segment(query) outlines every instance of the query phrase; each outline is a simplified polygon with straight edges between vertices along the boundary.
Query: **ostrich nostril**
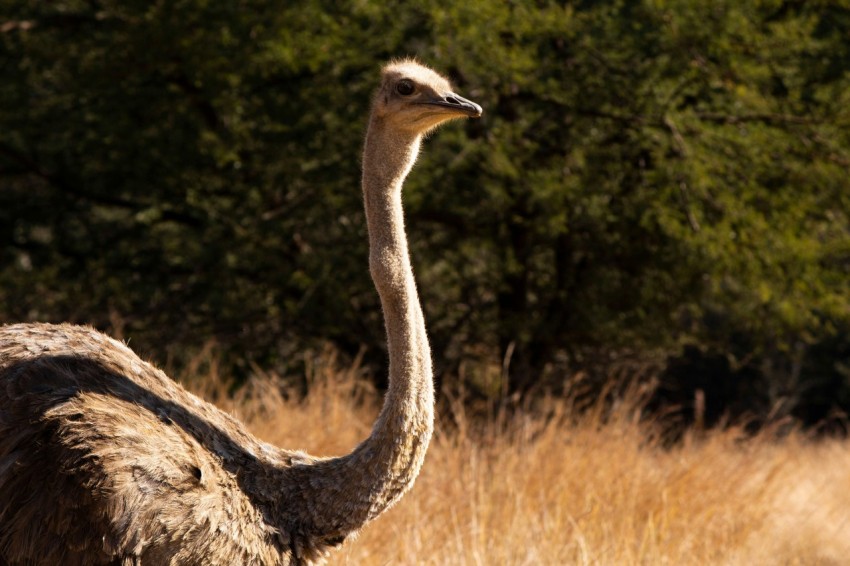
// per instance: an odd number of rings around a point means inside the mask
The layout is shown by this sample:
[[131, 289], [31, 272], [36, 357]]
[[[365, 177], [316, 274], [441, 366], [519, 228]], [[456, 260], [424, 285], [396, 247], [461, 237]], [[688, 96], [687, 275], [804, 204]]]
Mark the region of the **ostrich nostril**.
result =
[[445, 97], [445, 100], [451, 104], [460, 105], [461, 103], [458, 99], [450, 96], [446, 96], [448, 97]]

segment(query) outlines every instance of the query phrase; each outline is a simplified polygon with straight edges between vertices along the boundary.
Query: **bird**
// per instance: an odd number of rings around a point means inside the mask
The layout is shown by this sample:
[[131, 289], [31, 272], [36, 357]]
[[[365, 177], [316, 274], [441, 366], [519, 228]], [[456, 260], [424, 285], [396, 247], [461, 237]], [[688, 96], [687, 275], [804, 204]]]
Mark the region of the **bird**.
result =
[[339, 457], [315, 457], [300, 451], [282, 449], [255, 438], [239, 420], [189, 392], [124, 344], [90, 327], [69, 324], [21, 323], [0, 326], [0, 566], [26, 565], [294, 565], [323, 563], [331, 551], [399, 500], [411, 488], [421, 468], [434, 428], [434, 391], [431, 353], [408, 250], [402, 207], [402, 186], [418, 155], [422, 137], [449, 120], [482, 116], [481, 106], [456, 94], [447, 79], [415, 59], [393, 60], [382, 67], [380, 85], [373, 96], [362, 156], [362, 187], [369, 244], [369, 268], [383, 311], [389, 357], [389, 381], [381, 410], [368, 437], [347, 454]]

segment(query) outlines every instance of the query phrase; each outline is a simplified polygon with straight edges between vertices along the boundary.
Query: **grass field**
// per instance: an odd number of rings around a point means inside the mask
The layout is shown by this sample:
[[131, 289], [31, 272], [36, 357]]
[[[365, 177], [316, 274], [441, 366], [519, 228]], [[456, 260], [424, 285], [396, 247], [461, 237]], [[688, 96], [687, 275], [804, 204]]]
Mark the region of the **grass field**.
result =
[[[331, 565], [431, 564], [435, 565], [644, 564], [831, 564], [850, 564], [850, 443], [810, 439], [799, 433], [746, 438], [737, 428], [690, 435], [676, 448], [661, 448], [651, 425], [637, 422], [635, 403], [624, 403], [612, 412], [590, 411], [576, 417], [566, 401], [551, 400], [536, 414], [472, 424], [458, 404], [443, 412], [423, 470], [413, 490], [397, 505], [331, 556]], [[368, 434], [381, 400], [353, 371], [336, 370], [330, 364], [310, 370], [311, 388], [307, 398], [289, 401], [272, 378], [257, 378], [233, 400], [218, 395], [214, 370], [202, 389], [220, 405], [247, 421], [257, 436], [279, 445], [325, 456], [345, 453]]]

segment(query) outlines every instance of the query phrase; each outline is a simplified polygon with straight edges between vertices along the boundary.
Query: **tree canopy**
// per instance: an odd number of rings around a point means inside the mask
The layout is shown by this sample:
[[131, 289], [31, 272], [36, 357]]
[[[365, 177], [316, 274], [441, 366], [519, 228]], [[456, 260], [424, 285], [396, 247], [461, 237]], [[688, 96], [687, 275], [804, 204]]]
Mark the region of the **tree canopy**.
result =
[[604, 377], [629, 363], [657, 367], [671, 400], [686, 404], [696, 386], [727, 400], [758, 392], [745, 409], [770, 411], [776, 405], [813, 423], [835, 408], [850, 408], [850, 1], [623, 1], [415, 3], [302, 1], [291, 7], [263, 0], [154, 2], [61, 0], [47, 3], [1, 0], [0, 18], [0, 320], [71, 320], [118, 331], [148, 356], [178, 364], [213, 339], [237, 374], [255, 363], [286, 372], [295, 353], [327, 341], [352, 354], [363, 347], [376, 365], [382, 364], [383, 329], [376, 295], [369, 279], [359, 179], [359, 157], [369, 99], [382, 61], [412, 55], [450, 75], [459, 92], [485, 107], [483, 120], [446, 127], [424, 150], [405, 195], [414, 262], [439, 369], [489, 394], [486, 367], [503, 367], [511, 391], [556, 386], [581, 371]]

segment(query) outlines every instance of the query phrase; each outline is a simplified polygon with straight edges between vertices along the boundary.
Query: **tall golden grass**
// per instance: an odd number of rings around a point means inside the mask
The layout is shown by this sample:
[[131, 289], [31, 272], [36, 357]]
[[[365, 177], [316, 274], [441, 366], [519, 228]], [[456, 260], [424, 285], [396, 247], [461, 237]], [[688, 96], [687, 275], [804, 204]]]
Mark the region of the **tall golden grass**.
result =
[[[850, 564], [850, 444], [836, 440], [813, 440], [801, 433], [748, 437], [735, 428], [690, 435], [674, 448], [662, 447], [652, 426], [637, 419], [637, 400], [603, 410], [575, 412], [566, 400], [549, 399], [544, 410], [507, 418], [495, 416], [484, 423], [467, 419], [460, 402], [442, 414], [424, 468], [411, 493], [332, 556], [331, 565], [424, 565], [691, 564]], [[368, 434], [382, 400], [354, 368], [340, 371], [328, 357], [309, 369], [310, 390], [305, 398], [289, 398], [272, 376], [258, 376], [232, 398], [227, 396], [213, 364], [202, 379], [192, 380], [197, 390], [247, 422], [256, 435], [278, 445], [326, 456], [347, 452]]]

